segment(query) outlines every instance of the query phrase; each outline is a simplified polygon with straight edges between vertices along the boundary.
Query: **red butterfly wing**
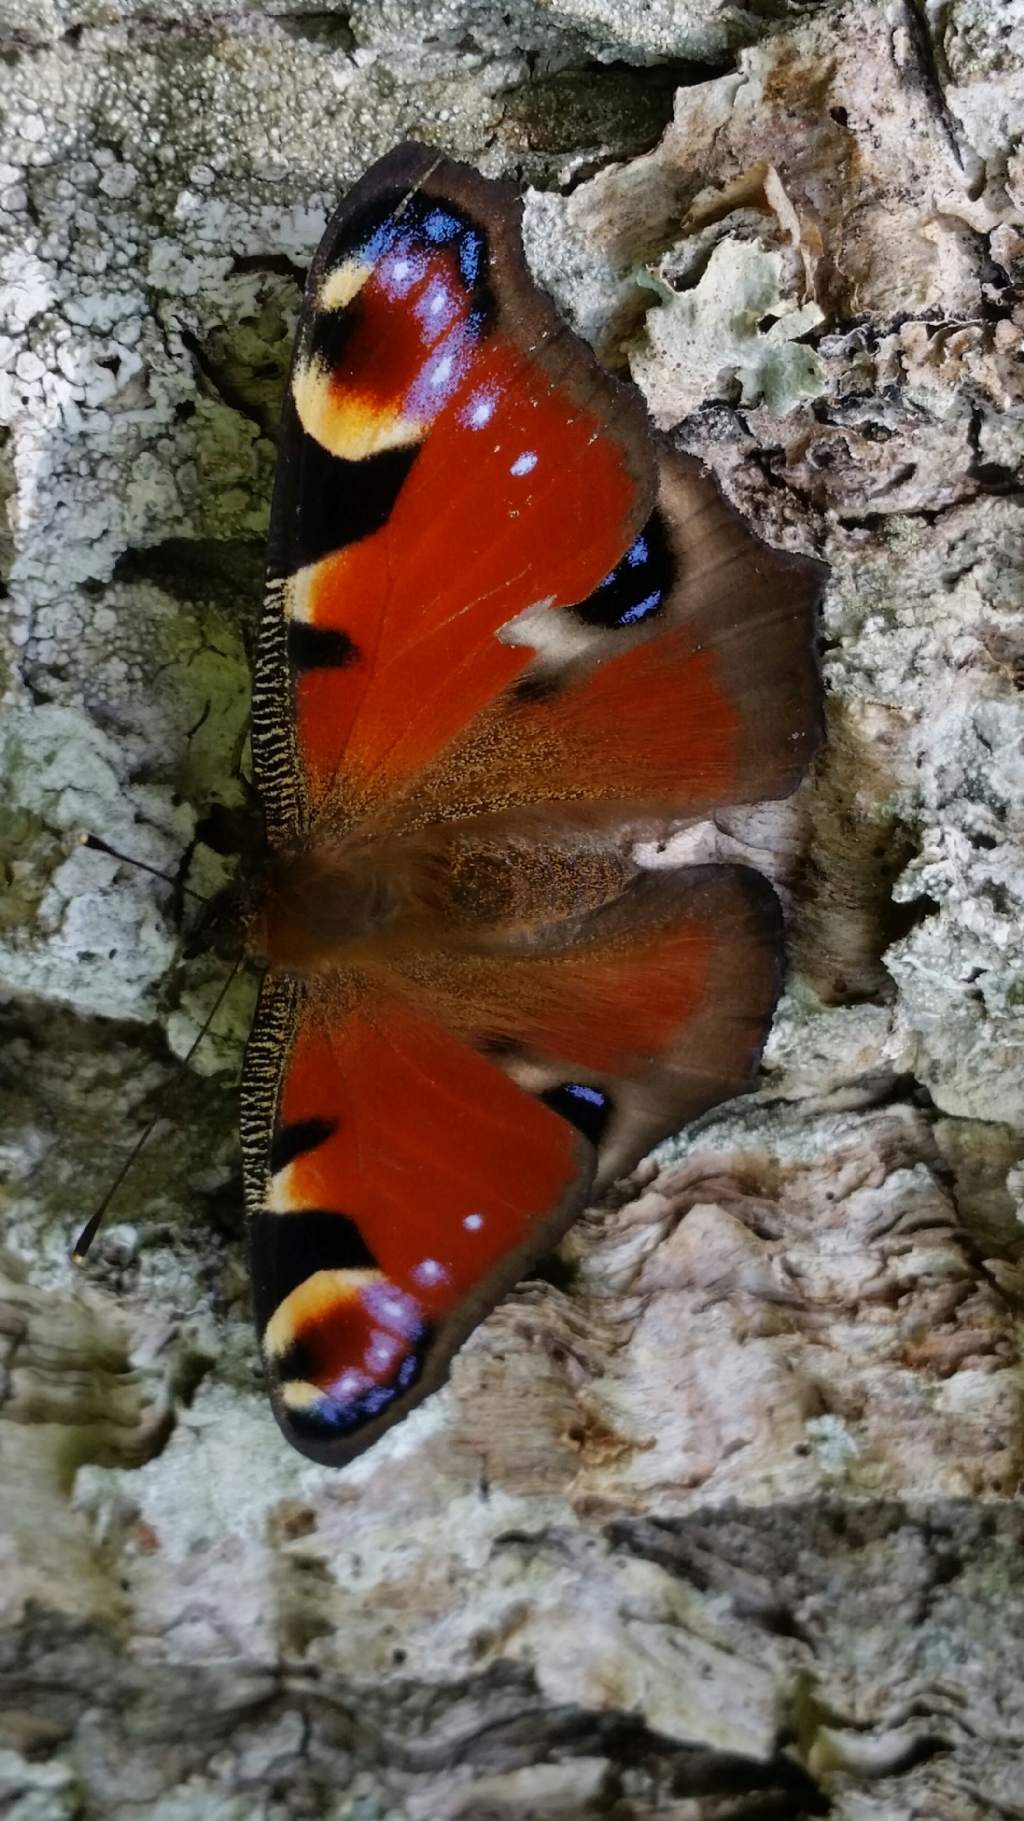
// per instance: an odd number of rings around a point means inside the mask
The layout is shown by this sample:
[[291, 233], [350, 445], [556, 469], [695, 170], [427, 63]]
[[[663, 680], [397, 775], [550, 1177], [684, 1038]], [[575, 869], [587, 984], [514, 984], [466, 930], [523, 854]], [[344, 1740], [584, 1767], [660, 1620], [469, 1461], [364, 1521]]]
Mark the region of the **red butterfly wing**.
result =
[[297, 755], [313, 811], [341, 784], [350, 815], [413, 777], [525, 670], [532, 653], [495, 637], [501, 627], [536, 604], [563, 605], [586, 598], [619, 559], [654, 502], [655, 472], [647, 427], [637, 397], [607, 378], [532, 284], [520, 248], [518, 202], [510, 192], [415, 146], [382, 160], [335, 214], [311, 270], [284, 414], [271, 539], [271, 581], [257, 664], [254, 740], [294, 689]]
[[770, 550], [746, 528], [694, 460], [663, 449], [659, 454], [658, 502], [623, 556], [591, 594], [563, 611], [540, 610], [504, 632], [531, 661], [514, 689], [493, 701], [387, 810], [391, 823], [412, 825], [493, 813], [510, 804], [558, 806], [560, 821], [613, 825], [632, 819], [662, 820], [791, 793], [821, 742], [820, 685], [814, 651], [815, 610], [824, 571], [816, 562]]
[[597, 1157], [601, 1181], [621, 1173], [668, 1131], [745, 1086], [760, 1051], [778, 986], [778, 910], [771, 888], [746, 868], [708, 868], [642, 876], [622, 896], [571, 926], [552, 929], [542, 952], [489, 958], [452, 952], [435, 956], [392, 981], [347, 981], [342, 998], [315, 1001], [288, 984], [267, 984], [247, 1059], [245, 1154], [257, 1318], [278, 1421], [298, 1449], [330, 1465], [346, 1462], [439, 1385], [462, 1338], [562, 1234], [587, 1198]]
[[314, 1459], [341, 1465], [437, 1386], [462, 1338], [537, 1256], [556, 1242], [578, 1211], [592, 1177], [585, 1146], [567, 1121], [511, 1081], [473, 1048], [408, 1002], [373, 987], [350, 989], [348, 1007], [311, 1002], [295, 989], [269, 982], [247, 1058], [245, 1156], [257, 1317], [277, 1416], [289, 1440]]
[[637, 873], [618, 895], [575, 917], [497, 933], [489, 953], [453, 947], [407, 961], [401, 976], [402, 990], [436, 1021], [496, 1055], [515, 1078], [575, 1123], [596, 1148], [599, 1188], [631, 1168], [655, 1143], [719, 1102], [746, 1089], [760, 1054], [781, 983], [781, 917], [775, 893], [761, 875], [743, 866], [709, 866]]

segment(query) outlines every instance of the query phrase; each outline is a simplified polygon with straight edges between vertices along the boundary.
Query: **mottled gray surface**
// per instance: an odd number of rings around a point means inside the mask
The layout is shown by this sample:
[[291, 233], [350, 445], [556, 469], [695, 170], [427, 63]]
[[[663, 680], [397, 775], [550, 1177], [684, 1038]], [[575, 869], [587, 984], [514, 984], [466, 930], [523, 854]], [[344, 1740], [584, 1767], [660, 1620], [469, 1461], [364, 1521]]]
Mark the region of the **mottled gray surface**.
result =
[[[0, 950], [5, 1000], [0, 1418], [0, 1812], [23, 1821], [229, 1821], [313, 1815], [335, 1821], [801, 1821], [984, 1821], [1020, 1815], [1020, 1203], [1024, 1189], [1023, 441], [1024, 11], [1017, 2], [833, 6], [370, 0], [350, 12], [0, 0], [0, 491], [5, 495]], [[235, 1164], [233, 1081], [253, 993], [241, 980], [186, 1075], [174, 1069], [225, 977], [213, 959], [185, 963], [171, 888], [79, 843], [85, 831], [170, 874], [209, 803], [237, 801], [248, 638], [259, 593], [277, 401], [304, 270], [335, 195], [378, 153], [411, 132], [530, 186], [526, 236], [536, 271], [610, 364], [633, 371], [659, 423], [710, 463], [738, 507], [773, 541], [826, 555], [834, 572], [823, 612], [831, 746], [791, 810], [723, 818], [716, 845], [771, 866], [792, 908], [794, 967], [755, 1096], [678, 1141], [571, 1234], [556, 1270], [510, 1299], [464, 1350], [447, 1389], [343, 1475], [306, 1465], [279, 1442], [256, 1381]], [[137, 1131], [162, 1116], [82, 1280], [65, 1254]], [[190, 882], [208, 892], [225, 864], [201, 849]]]

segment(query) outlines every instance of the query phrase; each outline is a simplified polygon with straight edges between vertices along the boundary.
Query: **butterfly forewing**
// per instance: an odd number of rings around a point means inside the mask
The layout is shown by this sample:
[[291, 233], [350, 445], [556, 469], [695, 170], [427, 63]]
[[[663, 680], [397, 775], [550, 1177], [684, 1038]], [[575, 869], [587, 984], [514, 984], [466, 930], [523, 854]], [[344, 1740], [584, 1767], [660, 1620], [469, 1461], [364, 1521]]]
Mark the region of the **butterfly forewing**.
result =
[[352, 814], [413, 778], [527, 668], [530, 652], [497, 639], [500, 628], [536, 603], [568, 605], [597, 588], [649, 513], [655, 490], [654, 460], [638, 401], [604, 375], [527, 277], [519, 240], [519, 206], [511, 193], [420, 148], [405, 148], [375, 168], [334, 216], [311, 270], [285, 406], [271, 540], [271, 592], [256, 678], [256, 692], [292, 707], [304, 796], [314, 807], [330, 794], [348, 799]]

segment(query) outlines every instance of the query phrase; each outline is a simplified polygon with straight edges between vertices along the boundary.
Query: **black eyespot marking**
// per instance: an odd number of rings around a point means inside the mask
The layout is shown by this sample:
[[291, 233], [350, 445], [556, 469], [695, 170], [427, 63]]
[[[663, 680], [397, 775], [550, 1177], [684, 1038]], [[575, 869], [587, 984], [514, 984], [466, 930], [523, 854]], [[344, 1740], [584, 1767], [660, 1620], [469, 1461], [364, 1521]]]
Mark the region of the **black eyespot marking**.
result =
[[410, 195], [407, 190], [399, 189], [377, 196], [350, 215], [332, 250], [331, 269], [351, 259], [371, 267], [390, 254], [406, 255], [446, 249], [454, 256], [462, 283], [474, 306], [489, 314], [493, 302], [488, 284], [490, 260], [487, 236], [482, 227], [462, 209], [447, 201], [440, 202], [421, 190]]
[[[431, 1333], [428, 1329], [416, 1346], [405, 1355], [390, 1382], [368, 1384], [346, 1401], [325, 1391], [319, 1401], [302, 1409], [288, 1409], [286, 1421], [297, 1434], [311, 1441], [325, 1442], [348, 1435], [373, 1420], [413, 1386], [420, 1377], [429, 1347]], [[276, 1374], [283, 1383], [290, 1379], [310, 1380], [312, 1368], [306, 1351], [299, 1342], [294, 1344], [277, 1364]]]
[[662, 610], [677, 580], [677, 563], [660, 509], [655, 508], [643, 529], [623, 558], [588, 599], [572, 608], [572, 613], [588, 625], [610, 629], [641, 625]]
[[368, 1247], [357, 1224], [344, 1214], [318, 1209], [305, 1209], [287, 1213], [258, 1213], [251, 1219], [250, 1234], [257, 1322], [261, 1333], [277, 1306], [315, 1272], [323, 1270], [369, 1270], [378, 1268], [377, 1260]]
[[572, 1124], [595, 1146], [601, 1142], [613, 1112], [613, 1102], [604, 1092], [588, 1084], [566, 1083], [543, 1093], [540, 1097], [545, 1104]]
[[304, 338], [303, 360], [315, 359], [329, 375], [337, 372], [344, 362], [348, 348], [360, 320], [357, 298], [341, 309], [318, 311], [313, 317]]
[[279, 1127], [272, 1141], [269, 1164], [270, 1172], [273, 1176], [289, 1165], [299, 1156], [321, 1145], [338, 1130], [336, 1122], [315, 1118], [304, 1121], [298, 1121]]
[[358, 1423], [351, 1420], [343, 1424], [333, 1419], [333, 1413], [341, 1408], [325, 1397], [318, 1402], [301, 1409], [288, 1408], [286, 1418], [288, 1427], [295, 1435], [312, 1443], [326, 1443], [351, 1431]]
[[[283, 1381], [292, 1379], [309, 1380], [315, 1370], [315, 1364], [311, 1350], [300, 1338], [295, 1338], [289, 1344], [286, 1350], [274, 1359], [273, 1375]], [[266, 1324], [261, 1320], [258, 1325], [261, 1334]]]
[[288, 626], [288, 654], [292, 667], [297, 670], [346, 667], [358, 661], [360, 654], [359, 649], [347, 633], [342, 630], [318, 627], [308, 622], [292, 619]]
[[[474, 342], [487, 334], [496, 320], [496, 305], [489, 283], [490, 259], [486, 231], [462, 210], [425, 193], [395, 189], [348, 211], [333, 235], [329, 256], [316, 281], [349, 262], [376, 269], [380, 282], [397, 303], [423, 283], [430, 260], [441, 254], [454, 270], [448, 284], [458, 298], [467, 334]], [[387, 521], [418, 452], [418, 446], [386, 450], [355, 462], [333, 455], [302, 429], [290, 391], [283, 408], [281, 445], [287, 467], [288, 523], [275, 519], [271, 530], [270, 569], [285, 576], [379, 530]], [[306, 309], [299, 351], [300, 365], [312, 362], [330, 376], [344, 370], [351, 339], [364, 315], [359, 292], [338, 309]]]
[[418, 454], [418, 445], [383, 451], [355, 462], [334, 455], [304, 431], [290, 395], [282, 409], [282, 448], [293, 450], [288, 486], [291, 509], [287, 526], [272, 524], [270, 567], [288, 575], [378, 531], [387, 521]]

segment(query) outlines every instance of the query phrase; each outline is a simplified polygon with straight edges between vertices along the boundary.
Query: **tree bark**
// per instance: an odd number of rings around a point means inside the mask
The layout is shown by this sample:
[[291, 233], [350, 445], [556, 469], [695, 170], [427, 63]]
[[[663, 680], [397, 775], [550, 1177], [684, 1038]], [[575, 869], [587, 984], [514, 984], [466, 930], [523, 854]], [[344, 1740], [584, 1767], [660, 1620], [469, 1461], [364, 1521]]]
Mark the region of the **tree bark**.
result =
[[[331, 1821], [983, 1821], [1022, 1815], [1021, 1202], [1024, 1179], [1022, 736], [1024, 11], [1018, 0], [733, 6], [717, 0], [365, 0], [350, 11], [129, 0], [0, 0], [0, 387], [5, 580], [3, 874], [5, 1224], [0, 1325], [0, 1814], [35, 1821], [326, 1816]], [[446, 1388], [344, 1473], [316, 1469], [285, 1449], [264, 1404], [249, 1321], [235, 1150], [235, 1079], [254, 989], [241, 978], [188, 1069], [177, 1066], [225, 979], [217, 961], [183, 962], [174, 888], [80, 841], [84, 832], [170, 876], [210, 802], [235, 802], [278, 401], [305, 268], [336, 195], [374, 158], [402, 137], [420, 136], [527, 187], [527, 247], [539, 281], [764, 536], [831, 564], [822, 631], [830, 743], [793, 804], [718, 818], [703, 845], [775, 876], [790, 914], [792, 969], [755, 1091], [661, 1148], [469, 1341]], [[151, 1118], [160, 1118], [83, 1275], [67, 1265], [69, 1243]], [[227, 871], [203, 846], [188, 883], [209, 893]]]

